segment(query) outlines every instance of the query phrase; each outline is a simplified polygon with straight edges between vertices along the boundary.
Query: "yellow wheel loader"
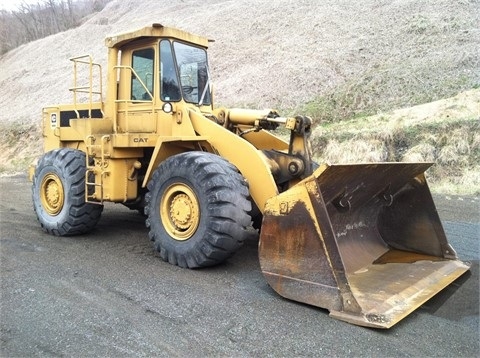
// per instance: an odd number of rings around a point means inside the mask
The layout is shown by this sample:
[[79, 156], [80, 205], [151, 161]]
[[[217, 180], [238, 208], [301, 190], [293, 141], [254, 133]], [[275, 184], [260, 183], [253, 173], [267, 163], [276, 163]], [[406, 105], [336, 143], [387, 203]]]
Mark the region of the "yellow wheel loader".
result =
[[[94, 228], [100, 218], [105, 202], [120, 203], [144, 213], [151, 241], [163, 260], [182, 267], [195, 268], [218, 264], [233, 255], [250, 233], [252, 221], [260, 231], [259, 256], [262, 272], [273, 289], [286, 298], [328, 309], [333, 317], [362, 326], [389, 328], [467, 271], [470, 265], [458, 260], [445, 235], [424, 176], [428, 163], [377, 163], [342, 165], [317, 164], [312, 161], [310, 143], [311, 119], [303, 116], [284, 118], [276, 110], [259, 110], [215, 108], [206, 51], [210, 40], [180, 30], [154, 25], [108, 38], [107, 92], [103, 96], [102, 67], [87, 55], [73, 58], [73, 103], [43, 108], [44, 155], [30, 168], [34, 209], [43, 230], [53, 235], [66, 236], [86, 233]], [[288, 141], [273, 133], [279, 126], [291, 134]]]

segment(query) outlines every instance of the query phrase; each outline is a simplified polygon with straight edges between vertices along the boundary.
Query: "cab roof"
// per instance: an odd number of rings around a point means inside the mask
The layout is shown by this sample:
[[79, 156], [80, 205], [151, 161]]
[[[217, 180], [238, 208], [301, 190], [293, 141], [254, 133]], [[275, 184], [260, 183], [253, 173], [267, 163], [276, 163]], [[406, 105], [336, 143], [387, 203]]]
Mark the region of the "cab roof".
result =
[[195, 35], [179, 29], [166, 27], [158, 23], [155, 23], [150, 26], [145, 27], [137, 30], [108, 37], [105, 40], [106, 46], [110, 48], [119, 48], [128, 43], [139, 39], [150, 38], [160, 38], [164, 37], [169, 38], [173, 38], [199, 45], [206, 48], [208, 47], [208, 43], [214, 41], [203, 37]]

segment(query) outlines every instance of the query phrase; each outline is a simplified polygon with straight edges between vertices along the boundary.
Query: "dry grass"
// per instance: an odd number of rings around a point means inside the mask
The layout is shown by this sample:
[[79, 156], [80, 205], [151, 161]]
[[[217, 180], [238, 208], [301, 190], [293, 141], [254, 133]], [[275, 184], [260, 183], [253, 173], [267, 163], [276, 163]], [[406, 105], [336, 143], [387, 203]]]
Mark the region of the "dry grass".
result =
[[458, 194], [480, 194], [480, 90], [471, 90], [452, 98], [416, 106], [366, 118], [358, 118], [347, 121], [330, 123], [316, 128], [312, 134], [316, 158], [320, 162], [343, 163], [395, 161], [412, 162], [432, 162], [436, 164], [428, 171], [429, 181], [435, 191], [445, 191]]
[[29, 166], [42, 150], [41, 129], [38, 123], [19, 122], [14, 124], [10, 123], [0, 123], [0, 174], [13, 173], [20, 171], [25, 172]]

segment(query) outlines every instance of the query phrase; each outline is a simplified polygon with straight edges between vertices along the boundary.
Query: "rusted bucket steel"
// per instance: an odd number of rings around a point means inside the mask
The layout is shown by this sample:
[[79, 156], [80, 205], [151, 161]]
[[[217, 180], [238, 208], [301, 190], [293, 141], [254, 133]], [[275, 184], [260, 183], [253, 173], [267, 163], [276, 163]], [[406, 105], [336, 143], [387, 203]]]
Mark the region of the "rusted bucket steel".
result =
[[308, 178], [267, 202], [260, 238], [259, 253], [262, 271], [272, 288], [286, 298], [328, 309], [333, 317], [358, 325], [381, 328], [391, 327], [468, 270], [470, 264], [459, 261], [454, 250], [448, 243], [424, 175], [431, 163], [376, 163], [378, 164], [323, 165]]

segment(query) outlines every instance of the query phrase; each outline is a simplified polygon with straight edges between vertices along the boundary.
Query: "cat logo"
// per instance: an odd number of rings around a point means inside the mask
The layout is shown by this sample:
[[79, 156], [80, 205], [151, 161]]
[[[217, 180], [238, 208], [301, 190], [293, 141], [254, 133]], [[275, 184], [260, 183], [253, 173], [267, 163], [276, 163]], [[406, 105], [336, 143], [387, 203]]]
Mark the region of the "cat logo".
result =
[[133, 141], [135, 143], [146, 143], [148, 142], [148, 138], [146, 137], [137, 137], [139, 138], [134, 138]]
[[52, 113], [50, 116], [50, 124], [52, 129], [56, 128], [57, 126], [57, 117], [56, 113]]

